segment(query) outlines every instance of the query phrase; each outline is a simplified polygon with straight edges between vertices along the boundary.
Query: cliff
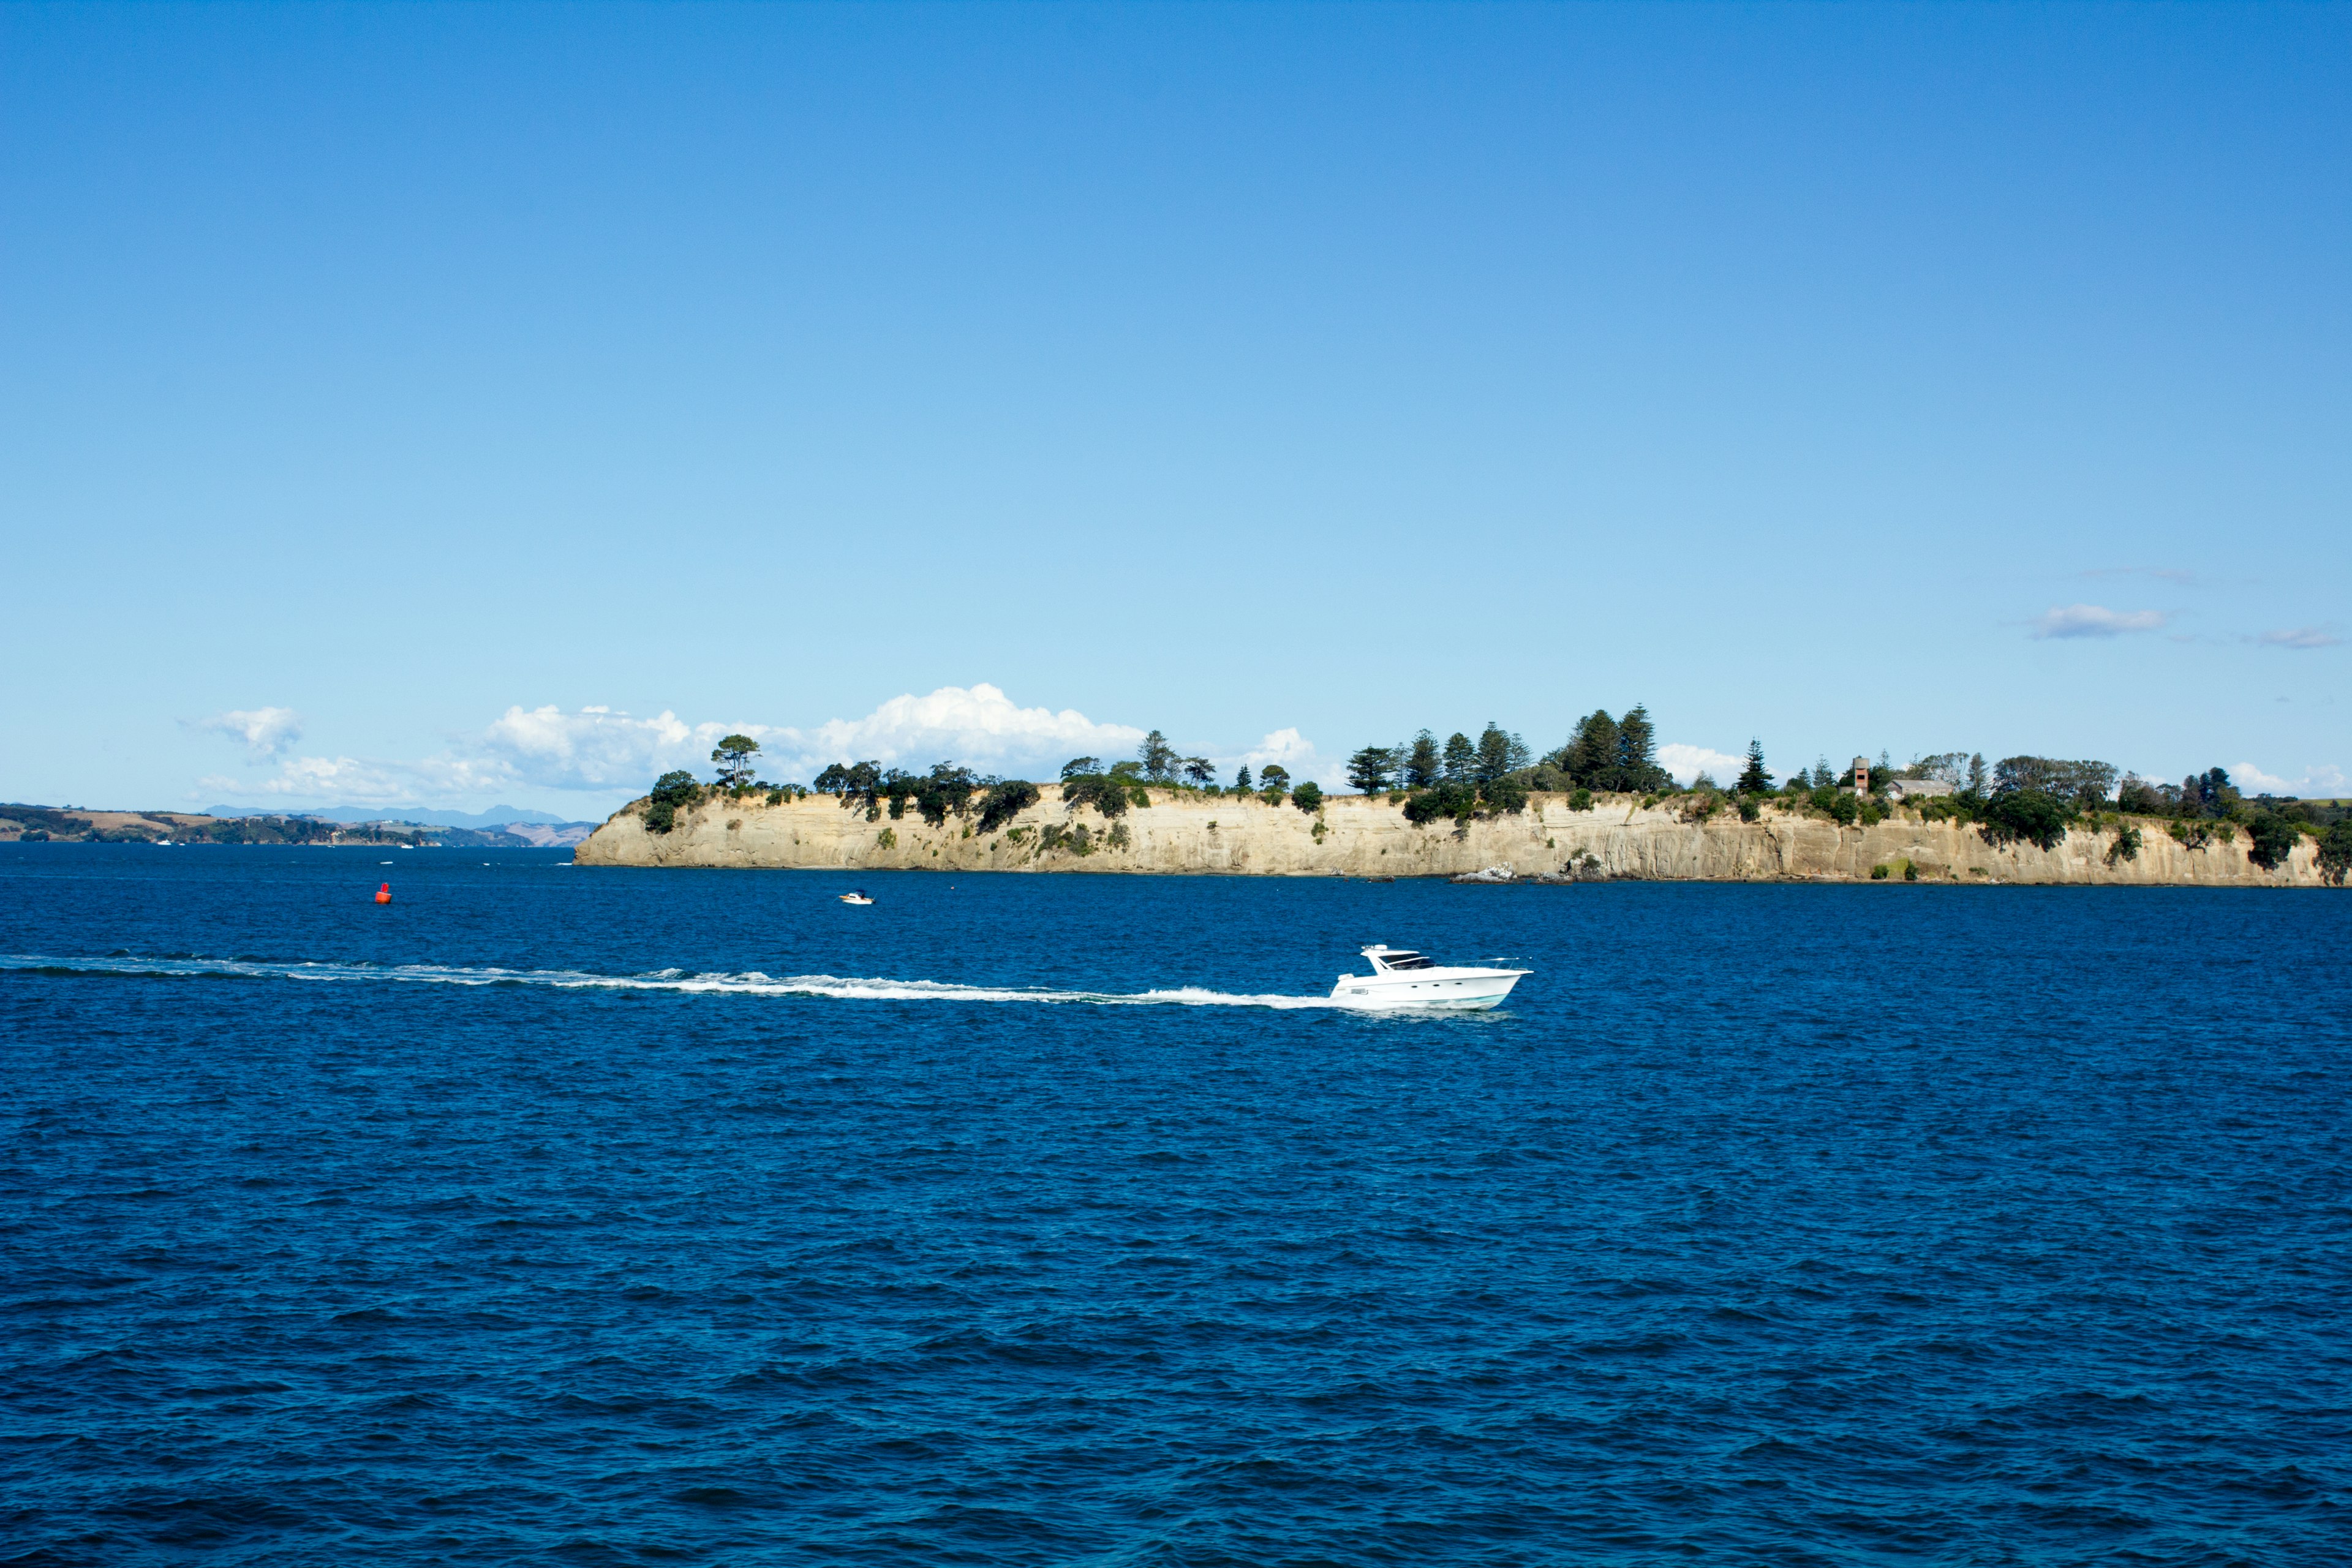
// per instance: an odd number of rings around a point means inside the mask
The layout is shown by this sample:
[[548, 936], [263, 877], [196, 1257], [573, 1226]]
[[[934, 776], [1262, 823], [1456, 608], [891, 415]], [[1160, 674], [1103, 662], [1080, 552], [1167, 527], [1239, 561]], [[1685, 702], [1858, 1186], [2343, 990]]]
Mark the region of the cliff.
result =
[[1562, 795], [1537, 795], [1524, 814], [1455, 827], [1450, 821], [1415, 828], [1386, 797], [1331, 796], [1315, 816], [1244, 796], [1202, 797], [1161, 790], [1114, 823], [1063, 806], [1055, 785], [1042, 785], [1043, 801], [990, 836], [954, 816], [935, 829], [914, 815], [875, 821], [825, 795], [766, 806], [761, 797], [710, 799], [679, 816], [670, 834], [650, 835], [634, 806], [613, 816], [574, 851], [578, 865], [599, 866], [1409, 876], [1456, 875], [1506, 867], [1515, 873], [1693, 880], [1864, 880], [1881, 864], [1900, 879], [1906, 861], [1922, 879], [1970, 882], [2320, 887], [2315, 843], [2305, 837], [2275, 872], [2249, 861], [2245, 834], [2191, 851], [2167, 836], [2162, 822], [2142, 820], [2143, 845], [2136, 860], [2105, 863], [2115, 835], [2075, 828], [2056, 849], [1988, 844], [1974, 827], [1926, 822], [1905, 811], [1866, 829], [1768, 807], [1758, 823], [1742, 823], [1727, 809], [1704, 824], [1683, 821], [1671, 799], [1645, 811], [1635, 797], [1601, 797], [1590, 811], [1572, 811]]

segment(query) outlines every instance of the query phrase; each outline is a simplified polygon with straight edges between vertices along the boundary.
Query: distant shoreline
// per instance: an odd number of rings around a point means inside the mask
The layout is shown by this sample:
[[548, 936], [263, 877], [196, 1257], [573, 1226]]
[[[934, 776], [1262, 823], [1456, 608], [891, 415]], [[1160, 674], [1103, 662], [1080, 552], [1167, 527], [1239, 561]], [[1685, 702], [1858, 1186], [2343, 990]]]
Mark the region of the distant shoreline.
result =
[[60, 808], [0, 804], [0, 843], [139, 843], [192, 847], [258, 846], [268, 847], [380, 848], [394, 847], [570, 848], [585, 840], [595, 826], [588, 823], [541, 824], [518, 822], [486, 829], [446, 827], [386, 819], [348, 824], [297, 813], [227, 816], [194, 813]]

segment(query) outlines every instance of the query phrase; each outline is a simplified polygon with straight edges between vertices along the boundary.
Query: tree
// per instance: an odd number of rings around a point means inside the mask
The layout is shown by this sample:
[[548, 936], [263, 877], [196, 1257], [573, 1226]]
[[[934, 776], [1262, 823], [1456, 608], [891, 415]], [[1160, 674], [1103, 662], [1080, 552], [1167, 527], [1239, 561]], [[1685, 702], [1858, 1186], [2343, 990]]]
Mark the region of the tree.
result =
[[1404, 804], [1403, 814], [1408, 821], [1418, 827], [1441, 818], [1450, 818], [1466, 822], [1475, 812], [1477, 802], [1475, 792], [1467, 784], [1442, 781], [1427, 788], [1415, 792]]
[[1985, 763], [1981, 753], [1972, 753], [1969, 761], [1966, 786], [1969, 792], [1980, 796], [1987, 792], [1988, 780]]
[[1163, 733], [1156, 729], [1148, 733], [1139, 749], [1138, 757], [1147, 776], [1156, 782], [1167, 782], [1172, 779], [1182, 759], [1168, 742]]
[[879, 816], [878, 800], [884, 776], [877, 761], [867, 760], [853, 764], [832, 763], [817, 776], [814, 787], [818, 792], [840, 795], [844, 810], [862, 804], [869, 822]]
[[718, 764], [719, 787], [739, 791], [751, 784], [757, 767], [751, 759], [761, 749], [756, 739], [739, 733], [732, 733], [723, 737], [711, 753], [711, 760]]
[[2063, 840], [2072, 814], [2066, 803], [2041, 790], [2017, 789], [1996, 793], [1985, 807], [1982, 828], [1985, 837], [1998, 845], [2022, 839], [2035, 844], [2045, 851], [2053, 849]]
[[1619, 731], [1616, 721], [1604, 710], [1598, 710], [1579, 721], [1566, 748], [1562, 765], [1578, 785], [1600, 791], [1617, 789]]
[[1526, 744], [1516, 736], [1502, 731], [1497, 724], [1490, 720], [1476, 743], [1476, 756], [1472, 773], [1481, 788], [1528, 764]]
[[1322, 803], [1323, 795], [1319, 785], [1311, 779], [1299, 784], [1292, 796], [1293, 804], [1303, 813], [1312, 814], [1319, 808]]
[[1249, 793], [1254, 787], [1249, 768], [1244, 764], [1237, 769], [1234, 787], [1237, 793]]
[[1658, 791], [1671, 787], [1671, 778], [1656, 762], [1654, 729], [1643, 705], [1636, 704], [1619, 721], [1619, 788], [1629, 791]]
[[1214, 781], [1215, 769], [1207, 758], [1195, 756], [1183, 761], [1182, 771], [1186, 779], [1196, 785], [1207, 785]]
[[1099, 774], [1102, 771], [1099, 758], [1090, 755], [1075, 758], [1065, 763], [1060, 771], [1060, 779], [1066, 781], [1079, 777]]
[[1475, 748], [1465, 734], [1458, 731], [1451, 735], [1445, 742], [1443, 754], [1442, 773], [1444, 780], [1450, 783], [1468, 783], [1475, 779], [1477, 756]]
[[2190, 775], [2182, 787], [2183, 809], [2200, 815], [2221, 817], [2229, 816], [2242, 797], [2223, 768], [2215, 767], [2203, 773]]
[[2101, 810], [2114, 788], [2117, 771], [2112, 764], [2090, 761], [2068, 761], [2021, 755], [2004, 759], [1995, 767], [1992, 793], [1996, 795], [2024, 790], [2043, 794], [2068, 804], [2075, 811], [2090, 812]]
[[1396, 763], [1394, 752], [1387, 748], [1368, 745], [1353, 755], [1348, 763], [1348, 778], [1350, 785], [1363, 795], [1372, 795], [1386, 789]]
[[1439, 748], [1430, 731], [1423, 729], [1414, 737], [1403, 763], [1403, 782], [1408, 789], [1424, 789], [1437, 784], [1444, 775]]
[[702, 787], [690, 773], [680, 770], [667, 773], [658, 778], [650, 791], [644, 816], [648, 832], [666, 835], [674, 828], [677, 810], [681, 807], [690, 807], [701, 799]]
[[2302, 829], [2299, 824], [2278, 813], [2266, 811], [2257, 814], [2249, 826], [2249, 858], [2267, 870], [2274, 870], [2290, 855], [2301, 837]]
[[979, 831], [984, 834], [996, 832], [1021, 811], [1036, 804], [1040, 796], [1035, 784], [1023, 781], [1002, 781], [992, 785], [983, 797], [977, 824]]
[[1529, 799], [1529, 791], [1526, 783], [1515, 773], [1507, 773], [1483, 784], [1478, 793], [1493, 812], [1517, 814], [1524, 811]]
[[947, 761], [934, 765], [928, 776], [914, 780], [909, 798], [914, 800], [923, 820], [934, 827], [942, 826], [950, 811], [960, 816], [967, 814], [970, 798], [981, 783], [970, 770]]
[[2116, 805], [2122, 812], [2149, 816], [2172, 816], [2179, 811], [2180, 797], [2178, 786], [2167, 784], [2161, 784], [2139, 778], [2136, 773], [2126, 773], [2117, 786]]
[[1290, 776], [1285, 768], [1276, 763], [1270, 763], [1264, 766], [1260, 773], [1260, 786], [1262, 790], [1272, 790], [1278, 794], [1287, 790], [1290, 784]]
[[2352, 817], [2334, 823], [2321, 837], [2318, 853], [2318, 868], [2323, 879], [2331, 885], [2341, 887], [2345, 884], [2348, 873], [2352, 873]]
[[[875, 793], [887, 802], [889, 816], [895, 821], [903, 818], [906, 803], [916, 795], [920, 781], [919, 776], [893, 766], [883, 774]], [[869, 821], [873, 814], [869, 808]]]
[[1759, 739], [1752, 739], [1747, 752], [1745, 767], [1736, 782], [1735, 788], [1740, 795], [1760, 795], [1769, 793], [1772, 787], [1772, 775], [1766, 770], [1764, 753]]
[[1131, 802], [1129, 775], [1106, 774], [1098, 773], [1066, 778], [1062, 784], [1062, 800], [1077, 810], [1092, 805], [1106, 820], [1124, 816]]

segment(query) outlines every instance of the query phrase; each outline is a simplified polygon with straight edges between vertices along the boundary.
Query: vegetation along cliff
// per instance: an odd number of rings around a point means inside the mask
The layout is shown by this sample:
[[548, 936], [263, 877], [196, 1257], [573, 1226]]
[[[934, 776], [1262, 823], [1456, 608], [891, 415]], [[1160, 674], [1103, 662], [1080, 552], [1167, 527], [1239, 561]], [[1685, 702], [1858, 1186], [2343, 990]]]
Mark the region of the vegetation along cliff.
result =
[[2338, 803], [2242, 799], [2219, 768], [2171, 786], [2124, 776], [2105, 763], [2012, 756], [1989, 769], [1981, 757], [1956, 752], [1832, 773], [1824, 761], [1776, 784], [1757, 745], [1728, 789], [1702, 773], [1685, 789], [1651, 759], [1648, 718], [1638, 707], [1618, 721], [1598, 712], [1542, 762], [1503, 731], [1363, 749], [1349, 763], [1357, 795], [1328, 795], [1273, 766], [1220, 785], [1201, 759], [1180, 756], [1154, 731], [1135, 762], [1073, 758], [1055, 784], [982, 776], [949, 763], [918, 774], [866, 762], [828, 766], [811, 787], [757, 781], [754, 741], [730, 735], [716, 752], [718, 783], [675, 772], [602, 826], [574, 853], [587, 866], [1061, 871], [1569, 879], [1905, 880], [1915, 882], [2342, 886], [2352, 870], [2352, 816]]

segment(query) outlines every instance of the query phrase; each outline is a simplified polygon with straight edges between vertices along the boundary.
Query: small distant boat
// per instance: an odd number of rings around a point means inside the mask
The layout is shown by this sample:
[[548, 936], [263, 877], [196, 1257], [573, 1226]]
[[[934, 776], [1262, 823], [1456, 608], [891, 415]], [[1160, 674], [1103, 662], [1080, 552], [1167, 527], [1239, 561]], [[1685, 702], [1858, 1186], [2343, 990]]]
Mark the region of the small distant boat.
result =
[[1370, 976], [1340, 975], [1330, 998], [1342, 1005], [1372, 1008], [1426, 1008], [1457, 1010], [1488, 1010], [1499, 1005], [1527, 970], [1443, 966], [1419, 952], [1375, 944], [1360, 950], [1374, 970]]
[[840, 902], [852, 905], [871, 905], [876, 901], [861, 890], [854, 890], [838, 896]]

